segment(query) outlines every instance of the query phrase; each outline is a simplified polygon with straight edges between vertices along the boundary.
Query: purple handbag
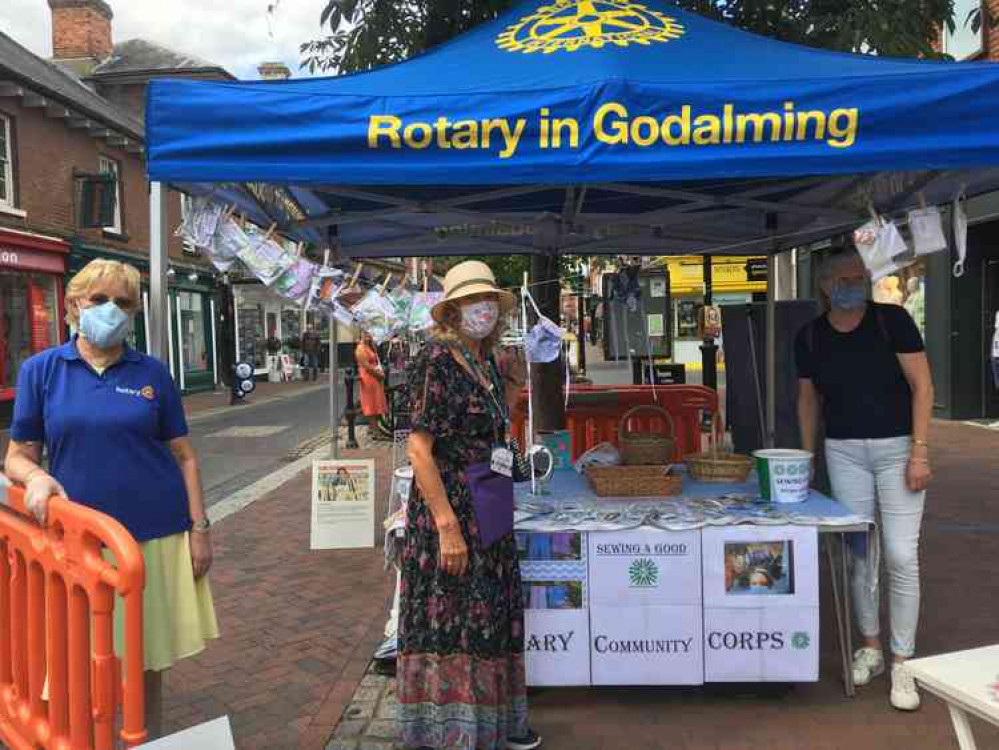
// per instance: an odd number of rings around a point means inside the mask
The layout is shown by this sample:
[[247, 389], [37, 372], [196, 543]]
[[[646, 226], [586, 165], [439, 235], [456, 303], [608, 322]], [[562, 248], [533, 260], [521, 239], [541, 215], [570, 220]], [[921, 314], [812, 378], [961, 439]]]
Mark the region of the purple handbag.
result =
[[480, 544], [484, 550], [514, 530], [514, 495], [512, 478], [494, 472], [488, 462], [471, 464], [466, 472], [473, 508], [477, 521]]

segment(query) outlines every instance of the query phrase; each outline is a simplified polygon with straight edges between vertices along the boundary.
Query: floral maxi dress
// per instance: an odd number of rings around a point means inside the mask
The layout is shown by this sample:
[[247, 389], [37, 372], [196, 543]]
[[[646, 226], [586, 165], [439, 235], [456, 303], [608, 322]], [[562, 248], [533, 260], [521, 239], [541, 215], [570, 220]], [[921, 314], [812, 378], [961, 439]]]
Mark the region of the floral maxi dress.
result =
[[488, 549], [482, 548], [464, 471], [472, 464], [489, 460], [497, 428], [486, 389], [466, 372], [444, 344], [430, 342], [411, 365], [408, 382], [413, 430], [429, 433], [434, 439], [433, 455], [469, 550], [469, 571], [460, 578], [439, 570], [438, 534], [430, 511], [417, 490], [409, 504], [402, 566], [398, 669], [401, 739], [406, 748], [424, 747], [469, 750], [505, 750], [507, 737], [520, 737], [528, 732], [524, 642], [523, 594], [515, 540], [511, 533]]

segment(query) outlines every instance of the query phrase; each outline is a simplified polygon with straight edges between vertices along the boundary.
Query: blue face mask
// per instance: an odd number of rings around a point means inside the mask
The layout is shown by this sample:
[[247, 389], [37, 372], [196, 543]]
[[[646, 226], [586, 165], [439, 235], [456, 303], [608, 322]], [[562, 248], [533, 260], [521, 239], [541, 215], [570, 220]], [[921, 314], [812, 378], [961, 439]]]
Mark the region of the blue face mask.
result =
[[852, 284], [848, 285], [836, 284], [830, 292], [830, 302], [834, 308], [845, 310], [855, 310], [863, 307], [867, 302], [867, 291], [865, 286]]
[[80, 315], [79, 331], [87, 341], [100, 349], [111, 349], [121, 344], [128, 335], [132, 318], [120, 309], [112, 300], [103, 304], [81, 309]]

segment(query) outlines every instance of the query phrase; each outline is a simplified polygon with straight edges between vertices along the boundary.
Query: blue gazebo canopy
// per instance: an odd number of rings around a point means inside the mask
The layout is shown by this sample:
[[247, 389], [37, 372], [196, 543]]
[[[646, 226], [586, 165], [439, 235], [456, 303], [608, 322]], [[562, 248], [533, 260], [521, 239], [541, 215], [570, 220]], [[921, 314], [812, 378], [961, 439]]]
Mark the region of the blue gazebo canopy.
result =
[[797, 245], [850, 229], [866, 216], [869, 204], [888, 212], [913, 204], [920, 193], [930, 202], [945, 203], [962, 191], [970, 195], [999, 188], [998, 67], [991, 64], [903, 60], [828, 52], [774, 41], [710, 21], [657, 0], [525, 0], [499, 18], [407, 62], [356, 75], [278, 82], [153, 81], [146, 119], [150, 178], [205, 193], [212, 183], [257, 182], [295, 187], [302, 192], [303, 216], [283, 227], [314, 239], [316, 230], [336, 224], [343, 252], [353, 256], [532, 252], [549, 248], [588, 253], [753, 252]]

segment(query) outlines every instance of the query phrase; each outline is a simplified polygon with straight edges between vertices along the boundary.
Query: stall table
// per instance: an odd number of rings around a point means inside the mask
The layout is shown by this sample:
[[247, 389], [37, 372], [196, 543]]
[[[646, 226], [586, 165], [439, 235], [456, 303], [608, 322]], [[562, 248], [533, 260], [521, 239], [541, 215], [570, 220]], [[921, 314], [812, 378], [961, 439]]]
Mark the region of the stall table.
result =
[[583, 477], [569, 469], [558, 473], [536, 493], [529, 484], [517, 485], [517, 529], [525, 588], [529, 681], [534, 685], [694, 685], [707, 682], [810, 681], [818, 680], [818, 540], [822, 538], [828, 559], [846, 695], [852, 696], [851, 644], [852, 640], [847, 563], [847, 534], [870, 531], [870, 523], [814, 490], [805, 502], [793, 505], [760, 503], [757, 483], [725, 484], [695, 482], [685, 475], [682, 495], [664, 498], [598, 498]]

